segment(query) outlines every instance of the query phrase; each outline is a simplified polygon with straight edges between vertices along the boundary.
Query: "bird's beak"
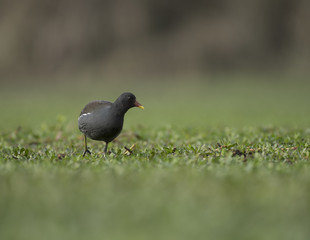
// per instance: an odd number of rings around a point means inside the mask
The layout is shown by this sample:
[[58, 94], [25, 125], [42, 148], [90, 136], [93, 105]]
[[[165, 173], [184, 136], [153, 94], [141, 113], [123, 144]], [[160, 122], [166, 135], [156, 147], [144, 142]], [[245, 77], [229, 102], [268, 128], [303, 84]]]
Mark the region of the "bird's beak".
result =
[[137, 100], [135, 103], [135, 106], [141, 109], [145, 109], [144, 108]]

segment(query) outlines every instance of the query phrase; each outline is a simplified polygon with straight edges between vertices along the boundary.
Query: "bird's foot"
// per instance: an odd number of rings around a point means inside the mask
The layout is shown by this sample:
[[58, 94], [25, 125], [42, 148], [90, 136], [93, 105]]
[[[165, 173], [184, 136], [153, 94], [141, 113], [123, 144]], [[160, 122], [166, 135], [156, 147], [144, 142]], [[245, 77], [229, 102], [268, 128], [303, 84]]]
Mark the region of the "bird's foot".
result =
[[87, 153], [91, 154], [91, 152], [87, 149], [85, 149], [84, 153], [83, 154], [83, 158], [86, 154]]

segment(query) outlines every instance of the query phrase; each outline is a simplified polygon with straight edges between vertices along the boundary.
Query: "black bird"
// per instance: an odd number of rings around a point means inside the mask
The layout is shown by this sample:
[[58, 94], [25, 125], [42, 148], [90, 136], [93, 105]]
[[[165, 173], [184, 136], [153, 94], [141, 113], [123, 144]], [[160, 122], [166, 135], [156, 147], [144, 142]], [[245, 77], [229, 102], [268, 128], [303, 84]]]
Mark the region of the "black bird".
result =
[[116, 99], [114, 103], [109, 102], [100, 100], [98, 101], [93, 101], [87, 104], [82, 110], [78, 119], [78, 125], [80, 130], [84, 135], [84, 140], [85, 150], [83, 156], [87, 153], [91, 154], [87, 147], [87, 137], [91, 139], [105, 142], [104, 155], [105, 155], [107, 151], [108, 143], [117, 137], [120, 133], [123, 127], [124, 117], [125, 113], [132, 107], [138, 107], [144, 110], [144, 107], [137, 101], [135, 96], [131, 93], [125, 92]]

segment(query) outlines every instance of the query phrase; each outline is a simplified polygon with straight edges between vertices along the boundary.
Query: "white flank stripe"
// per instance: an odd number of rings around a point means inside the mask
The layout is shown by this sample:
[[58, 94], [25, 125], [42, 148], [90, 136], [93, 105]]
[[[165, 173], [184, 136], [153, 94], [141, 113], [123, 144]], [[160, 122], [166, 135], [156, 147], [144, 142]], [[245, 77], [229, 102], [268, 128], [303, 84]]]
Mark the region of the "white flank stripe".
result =
[[92, 114], [90, 113], [85, 113], [81, 115], [80, 115], [78, 119], [78, 121], [81, 117], [86, 116]]

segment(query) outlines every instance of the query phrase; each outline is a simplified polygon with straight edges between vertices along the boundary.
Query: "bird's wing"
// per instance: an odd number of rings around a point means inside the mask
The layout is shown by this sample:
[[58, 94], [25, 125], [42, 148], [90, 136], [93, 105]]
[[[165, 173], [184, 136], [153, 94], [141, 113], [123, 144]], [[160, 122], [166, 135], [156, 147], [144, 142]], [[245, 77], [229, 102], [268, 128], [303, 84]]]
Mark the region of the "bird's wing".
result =
[[108, 107], [112, 105], [112, 103], [111, 102], [99, 100], [100, 101], [93, 101], [87, 104], [83, 109], [80, 114], [80, 116], [84, 114], [89, 114], [95, 111], [96, 109], [101, 108]]

